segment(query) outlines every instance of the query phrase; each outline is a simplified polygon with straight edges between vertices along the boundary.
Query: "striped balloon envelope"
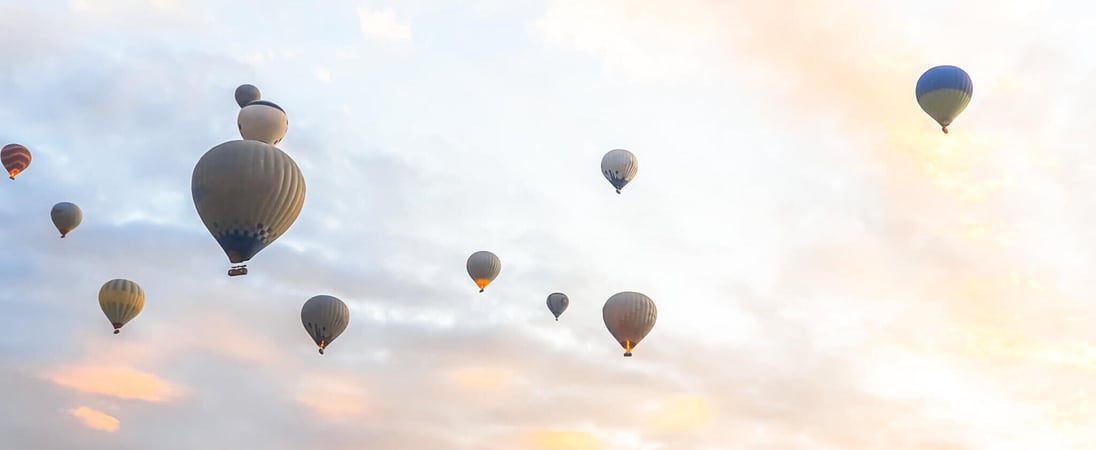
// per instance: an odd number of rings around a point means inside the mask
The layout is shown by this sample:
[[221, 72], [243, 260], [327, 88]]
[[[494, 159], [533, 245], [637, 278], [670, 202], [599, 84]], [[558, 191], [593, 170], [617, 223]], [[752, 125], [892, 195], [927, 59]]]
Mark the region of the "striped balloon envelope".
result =
[[466, 268], [469, 275], [474, 281], [481, 293], [484, 292], [486, 286], [496, 279], [501, 270], [501, 261], [495, 254], [489, 251], [478, 251], [470, 255], [466, 263]]
[[944, 133], [948, 133], [947, 128], [954, 120], [968, 105], [972, 97], [973, 88], [971, 79], [967, 73], [958, 67], [947, 65], [941, 65], [929, 69], [920, 77], [916, 85], [915, 94], [920, 107], [931, 117], [940, 124]]
[[99, 302], [102, 310], [114, 328], [114, 334], [118, 334], [123, 326], [142, 312], [145, 301], [145, 295], [139, 284], [127, 279], [112, 279], [102, 286], [99, 293]]
[[28, 167], [31, 162], [31, 153], [25, 146], [18, 144], [9, 144], [0, 149], [0, 161], [9, 175], [10, 179], [14, 180], [15, 176], [24, 171]]
[[622, 189], [635, 178], [638, 170], [638, 161], [635, 155], [627, 150], [621, 149], [615, 149], [606, 153], [603, 157], [601, 163], [601, 170], [606, 179], [611, 183], [616, 190], [616, 194], [620, 194]]

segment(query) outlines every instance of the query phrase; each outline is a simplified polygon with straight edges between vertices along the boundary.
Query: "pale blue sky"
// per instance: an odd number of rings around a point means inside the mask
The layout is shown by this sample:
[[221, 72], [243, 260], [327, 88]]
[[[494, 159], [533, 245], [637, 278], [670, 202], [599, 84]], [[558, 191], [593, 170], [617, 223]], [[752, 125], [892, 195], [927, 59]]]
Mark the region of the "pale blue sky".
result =
[[[16, 180], [0, 182], [0, 240], [8, 257], [0, 268], [0, 378], [9, 407], [0, 412], [0, 437], [17, 449], [369, 448], [387, 449], [1081, 449], [1096, 438], [1091, 402], [1096, 356], [1090, 289], [1096, 244], [1091, 154], [1093, 16], [1087, 6], [1066, 2], [756, 2], [703, 0], [302, 2], [209, 0], [0, 2], [0, 141], [26, 144], [35, 160]], [[279, 146], [299, 163], [309, 188], [303, 211], [291, 230], [249, 263], [250, 275], [228, 279], [226, 258], [202, 224], [190, 198], [190, 172], [205, 150], [237, 137], [233, 88], [251, 82], [287, 111], [290, 131]], [[912, 91], [920, 73], [937, 64], [958, 64], [974, 79], [974, 100], [945, 135], [918, 107]], [[604, 328], [600, 310], [607, 297], [624, 290], [644, 292], [659, 305], [659, 323], [628, 360]], [[351, 305], [351, 325], [321, 358], [299, 322], [300, 305], [317, 293], [335, 295]], [[118, 276], [138, 281], [147, 293], [146, 309], [116, 337], [95, 302], [100, 284]], [[637, 178], [618, 196], [599, 172], [600, 157], [611, 148], [627, 148], [640, 158]], [[481, 295], [463, 269], [465, 257], [481, 248], [495, 252], [504, 264], [499, 278]], [[47, 213], [60, 200], [81, 205], [85, 222], [62, 241]], [[567, 292], [572, 304], [557, 324], [543, 303], [546, 295]]]

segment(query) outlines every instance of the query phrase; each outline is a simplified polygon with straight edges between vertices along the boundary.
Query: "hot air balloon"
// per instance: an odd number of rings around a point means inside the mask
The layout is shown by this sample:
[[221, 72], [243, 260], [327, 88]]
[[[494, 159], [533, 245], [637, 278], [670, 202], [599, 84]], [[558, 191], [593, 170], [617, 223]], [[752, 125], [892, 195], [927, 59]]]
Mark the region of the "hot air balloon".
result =
[[345, 330], [349, 322], [349, 310], [346, 304], [336, 297], [325, 295], [317, 295], [306, 301], [301, 310], [301, 319], [305, 329], [319, 347], [319, 353], [324, 355], [324, 349]]
[[559, 317], [567, 308], [569, 304], [569, 299], [564, 293], [551, 293], [547, 298], [547, 306], [550, 311], [555, 317], [557, 322]]
[[31, 153], [25, 146], [18, 144], [7, 144], [0, 151], [0, 159], [11, 180], [14, 180], [17, 175], [25, 170], [31, 162]]
[[947, 65], [941, 65], [929, 69], [920, 77], [916, 85], [915, 94], [920, 107], [930, 116], [940, 124], [944, 133], [948, 133], [948, 127], [952, 122], [968, 105], [972, 97], [973, 88], [971, 79], [967, 73], [958, 67]]
[[601, 162], [601, 170], [606, 179], [616, 188], [616, 192], [620, 194], [622, 189], [636, 176], [638, 169], [638, 161], [634, 154], [626, 150], [620, 149], [614, 149], [605, 154]]
[[603, 308], [603, 320], [610, 333], [620, 344], [625, 350], [624, 357], [632, 357], [632, 351], [641, 340], [646, 337], [655, 324], [657, 317], [657, 308], [653, 301], [645, 295], [637, 292], [620, 292], [609, 298]]
[[101, 308], [114, 328], [114, 334], [118, 334], [121, 327], [137, 316], [143, 309], [145, 298], [143, 290], [135, 282], [124, 279], [113, 279], [103, 285], [99, 293], [99, 301]]
[[290, 156], [272, 145], [252, 140], [236, 140], [223, 143], [209, 150], [196, 164], [192, 177], [192, 196], [197, 211], [202, 221], [235, 266], [227, 272], [231, 276], [247, 274], [246, 266], [240, 263], [247, 261], [287, 231], [301, 211], [305, 197], [305, 181], [297, 165]]
[[260, 100], [261, 94], [259, 90], [256, 86], [249, 84], [244, 84], [237, 87], [234, 94], [237, 104], [242, 108], [255, 101]]
[[480, 289], [480, 292], [484, 292], [485, 287], [495, 279], [501, 270], [501, 263], [498, 257], [490, 251], [477, 251], [470, 256], [467, 261], [466, 266], [469, 275]]
[[53, 206], [50, 213], [52, 221], [61, 234], [61, 238], [63, 238], [80, 224], [82, 220], [82, 211], [77, 205], [67, 202], [60, 202]]
[[238, 115], [238, 128], [243, 139], [259, 141], [272, 145], [277, 145], [286, 135], [288, 127], [288, 120], [285, 111], [279, 106], [272, 102], [264, 100], [256, 100], [242, 107]]

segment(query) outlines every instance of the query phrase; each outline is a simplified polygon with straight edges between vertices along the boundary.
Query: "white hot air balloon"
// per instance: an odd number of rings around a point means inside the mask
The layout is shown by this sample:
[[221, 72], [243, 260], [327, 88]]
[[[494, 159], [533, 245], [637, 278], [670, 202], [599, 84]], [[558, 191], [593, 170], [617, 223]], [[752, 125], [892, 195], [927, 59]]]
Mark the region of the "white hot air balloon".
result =
[[636, 175], [638, 170], [638, 161], [634, 154], [627, 150], [619, 149], [615, 149], [606, 153], [603, 157], [601, 163], [601, 169], [604, 176], [615, 188], [617, 193], [620, 194], [625, 185], [632, 181]]
[[82, 220], [82, 211], [77, 205], [67, 202], [60, 202], [53, 206], [50, 213], [52, 222], [61, 234], [61, 238], [63, 238], [80, 224]]
[[546, 302], [548, 308], [558, 321], [561, 314], [566, 310], [569, 305], [569, 298], [565, 294], [556, 292], [558, 293], [553, 293], [548, 296]]
[[306, 301], [301, 310], [301, 319], [305, 329], [319, 348], [319, 354], [324, 354], [325, 348], [345, 330], [349, 323], [350, 313], [346, 304], [336, 297], [325, 295], [317, 295]]
[[247, 274], [247, 269], [243, 264], [287, 231], [297, 218], [303, 206], [306, 190], [303, 175], [291, 157], [274, 146], [253, 140], [235, 140], [214, 147], [201, 157], [194, 169], [192, 177], [192, 194], [195, 206], [200, 218], [225, 252], [232, 264], [239, 264], [228, 271], [230, 276]]
[[288, 119], [284, 110], [275, 103], [264, 100], [256, 100], [242, 107], [238, 115], [238, 128], [243, 139], [263, 142], [272, 145], [277, 145], [286, 135], [288, 128]]
[[640, 341], [646, 337], [655, 324], [657, 317], [657, 309], [653, 301], [645, 295], [637, 292], [620, 292], [609, 298], [603, 308], [603, 320], [609, 332], [620, 344], [625, 350], [624, 357], [632, 357], [632, 351]]
[[498, 275], [501, 269], [501, 263], [498, 257], [490, 251], [477, 251], [470, 256], [465, 264], [469, 275], [480, 289], [482, 293], [486, 286], [492, 282]]
[[99, 294], [99, 302], [102, 310], [114, 328], [114, 334], [118, 334], [123, 326], [137, 316], [143, 309], [145, 298], [144, 292], [137, 283], [124, 279], [114, 279], [105, 283], [101, 288]]

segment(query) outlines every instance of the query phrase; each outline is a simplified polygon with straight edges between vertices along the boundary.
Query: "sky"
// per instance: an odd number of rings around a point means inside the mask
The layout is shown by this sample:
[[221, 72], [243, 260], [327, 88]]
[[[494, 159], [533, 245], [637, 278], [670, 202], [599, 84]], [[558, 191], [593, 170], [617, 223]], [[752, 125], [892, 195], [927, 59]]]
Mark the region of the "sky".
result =
[[[0, 141], [27, 145], [34, 161], [15, 181], [0, 181], [0, 309], [1, 447], [15, 449], [209, 449], [852, 450], [1090, 449], [1096, 440], [1096, 311], [1090, 294], [1096, 257], [1096, 162], [1090, 156], [1096, 11], [1081, 2], [982, 1], [508, 0], [430, 1], [0, 0]], [[190, 174], [204, 151], [238, 137], [233, 90], [248, 82], [288, 112], [289, 131], [279, 146], [299, 164], [308, 186], [303, 211], [289, 231], [249, 262], [248, 276], [228, 278], [228, 260], [203, 225], [190, 198]], [[957, 64], [973, 77], [974, 99], [944, 135], [913, 98], [916, 80], [928, 67]], [[606, 299], [620, 291], [642, 291], [658, 304], [658, 323], [629, 359], [605, 329], [600, 310]], [[351, 324], [321, 357], [299, 321], [302, 303], [322, 293], [348, 303]], [[114, 277], [134, 280], [146, 293], [145, 310], [116, 336], [97, 303], [98, 287]], [[639, 159], [639, 173], [619, 196], [599, 172], [601, 155], [614, 148], [630, 149]], [[499, 277], [481, 294], [464, 269], [469, 254], [490, 249], [503, 261]], [[61, 240], [48, 217], [53, 203], [75, 202], [85, 213], [81, 226]], [[544, 304], [549, 293], [566, 292], [572, 304], [556, 323]]]

